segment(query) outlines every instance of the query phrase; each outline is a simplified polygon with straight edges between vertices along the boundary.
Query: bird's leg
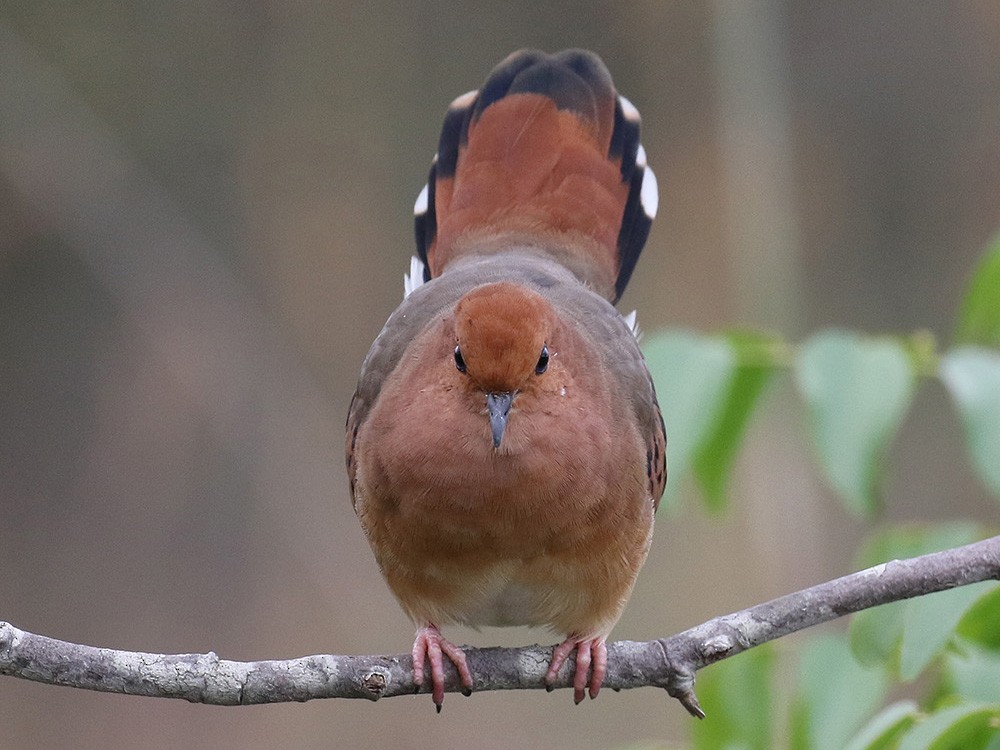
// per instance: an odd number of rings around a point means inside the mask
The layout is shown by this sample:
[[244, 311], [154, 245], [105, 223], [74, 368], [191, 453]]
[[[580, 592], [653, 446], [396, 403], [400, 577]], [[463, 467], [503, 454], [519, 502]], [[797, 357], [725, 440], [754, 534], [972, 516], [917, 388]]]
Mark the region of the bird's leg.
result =
[[432, 685], [432, 699], [440, 713], [444, 697], [444, 677], [443, 656], [447, 656], [456, 667], [465, 696], [472, 693], [473, 681], [464, 653], [461, 648], [453, 644], [442, 636], [438, 628], [431, 622], [417, 630], [412, 650], [415, 685], [419, 687], [423, 684], [425, 655], [430, 666]]
[[598, 696], [607, 668], [607, 650], [605, 638], [601, 637], [581, 640], [571, 635], [562, 643], [555, 647], [550, 665], [545, 678], [546, 684], [551, 685], [556, 680], [559, 671], [569, 654], [576, 650], [576, 668], [573, 682], [575, 703], [579, 704], [584, 698], [589, 676], [589, 695], [592, 700]]

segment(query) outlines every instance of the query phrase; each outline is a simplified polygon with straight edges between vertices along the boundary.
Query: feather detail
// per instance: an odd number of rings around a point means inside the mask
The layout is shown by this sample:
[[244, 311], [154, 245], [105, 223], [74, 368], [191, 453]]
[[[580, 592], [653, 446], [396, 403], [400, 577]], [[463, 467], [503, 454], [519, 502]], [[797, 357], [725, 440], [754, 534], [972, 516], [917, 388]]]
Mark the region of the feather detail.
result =
[[633, 310], [628, 314], [623, 316], [625, 322], [628, 327], [637, 341], [640, 341], [642, 336], [642, 331], [638, 325], [637, 316], [637, 310]]
[[403, 277], [404, 287], [404, 300], [414, 291], [425, 283], [425, 265], [417, 256], [412, 256], [410, 262], [410, 268], [409, 273], [404, 273]]
[[418, 257], [425, 263], [424, 280], [439, 276], [454, 260], [466, 256], [498, 252], [508, 247], [527, 248], [558, 260], [592, 288], [614, 303], [622, 294], [646, 240], [658, 205], [656, 177], [646, 162], [646, 152], [639, 142], [640, 116], [632, 102], [616, 93], [608, 71], [595, 54], [574, 49], [551, 55], [527, 49], [510, 56], [494, 69], [480, 90], [465, 93], [450, 104], [428, 180], [415, 205], [415, 229]]

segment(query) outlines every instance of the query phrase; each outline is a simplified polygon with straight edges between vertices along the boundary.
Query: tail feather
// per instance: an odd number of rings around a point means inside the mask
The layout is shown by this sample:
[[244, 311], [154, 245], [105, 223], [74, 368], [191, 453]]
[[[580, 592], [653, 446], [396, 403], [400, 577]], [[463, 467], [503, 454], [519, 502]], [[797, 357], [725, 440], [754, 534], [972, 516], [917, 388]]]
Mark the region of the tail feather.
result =
[[437, 153], [426, 186], [415, 205], [415, 230], [418, 256], [424, 263], [425, 281], [442, 273], [450, 262], [464, 255], [493, 252], [511, 245], [528, 246], [555, 257], [613, 302], [622, 294], [647, 237], [655, 210], [656, 184], [639, 141], [640, 116], [634, 106], [616, 93], [611, 77], [600, 58], [589, 52], [571, 49], [552, 55], [525, 49], [499, 63], [481, 89], [456, 98], [446, 114]]

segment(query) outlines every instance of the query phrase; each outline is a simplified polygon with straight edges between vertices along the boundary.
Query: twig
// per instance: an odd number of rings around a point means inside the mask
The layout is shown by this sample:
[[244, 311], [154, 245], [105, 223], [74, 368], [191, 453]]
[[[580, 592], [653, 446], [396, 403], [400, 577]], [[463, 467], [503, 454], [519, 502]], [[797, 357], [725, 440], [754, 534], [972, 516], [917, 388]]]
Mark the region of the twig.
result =
[[[114, 650], [69, 643], [23, 631], [0, 621], [0, 673], [44, 683], [109, 692], [185, 699], [192, 702], [225, 705], [242, 705], [330, 698], [381, 698], [414, 693], [410, 655], [352, 656], [317, 655], [282, 661], [239, 662], [220, 659], [214, 653], [168, 655]], [[892, 561], [731, 614], [722, 616], [670, 637], [647, 642], [622, 641], [609, 644], [609, 665], [604, 687], [618, 690], [649, 686], [663, 687], [695, 716], [704, 716], [692, 689], [696, 670], [768, 641], [870, 607], [1000, 577], [1000, 536], [969, 545], [902, 561]], [[534, 646], [519, 648], [467, 648], [466, 653], [478, 690], [542, 689], [552, 647]], [[569, 687], [575, 666], [570, 658], [560, 672], [559, 687]], [[445, 688], [452, 693], [461, 689], [453, 669], [449, 669]]]

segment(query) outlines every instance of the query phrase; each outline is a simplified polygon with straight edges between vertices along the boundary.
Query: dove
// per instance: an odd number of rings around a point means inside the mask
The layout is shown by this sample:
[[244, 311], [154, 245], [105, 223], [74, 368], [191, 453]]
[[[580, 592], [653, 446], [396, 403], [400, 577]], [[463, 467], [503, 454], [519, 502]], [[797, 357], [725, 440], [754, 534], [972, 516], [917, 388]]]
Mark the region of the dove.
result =
[[439, 712], [444, 699], [445, 661], [453, 663], [464, 693], [471, 693], [475, 682], [463, 650], [441, 634], [446, 625], [546, 627], [565, 638], [555, 649], [544, 680], [552, 686], [568, 657], [575, 654], [574, 701], [597, 697], [607, 669], [607, 638], [622, 613], [650, 547], [654, 515], [666, 481], [665, 431], [654, 388], [637, 340], [634, 318], [621, 315], [614, 306], [629, 281], [657, 210], [657, 183], [639, 139], [640, 117], [635, 107], [617, 92], [605, 64], [593, 52], [572, 49], [553, 54], [532, 50], [515, 51], [492, 71], [481, 88], [458, 97], [448, 108], [429, 178], [415, 205], [416, 257], [404, 279], [405, 299], [388, 319], [364, 361], [347, 420], [346, 455], [353, 507], [389, 588], [417, 628], [412, 650], [415, 687], [424, 686], [428, 666], [433, 700]]

